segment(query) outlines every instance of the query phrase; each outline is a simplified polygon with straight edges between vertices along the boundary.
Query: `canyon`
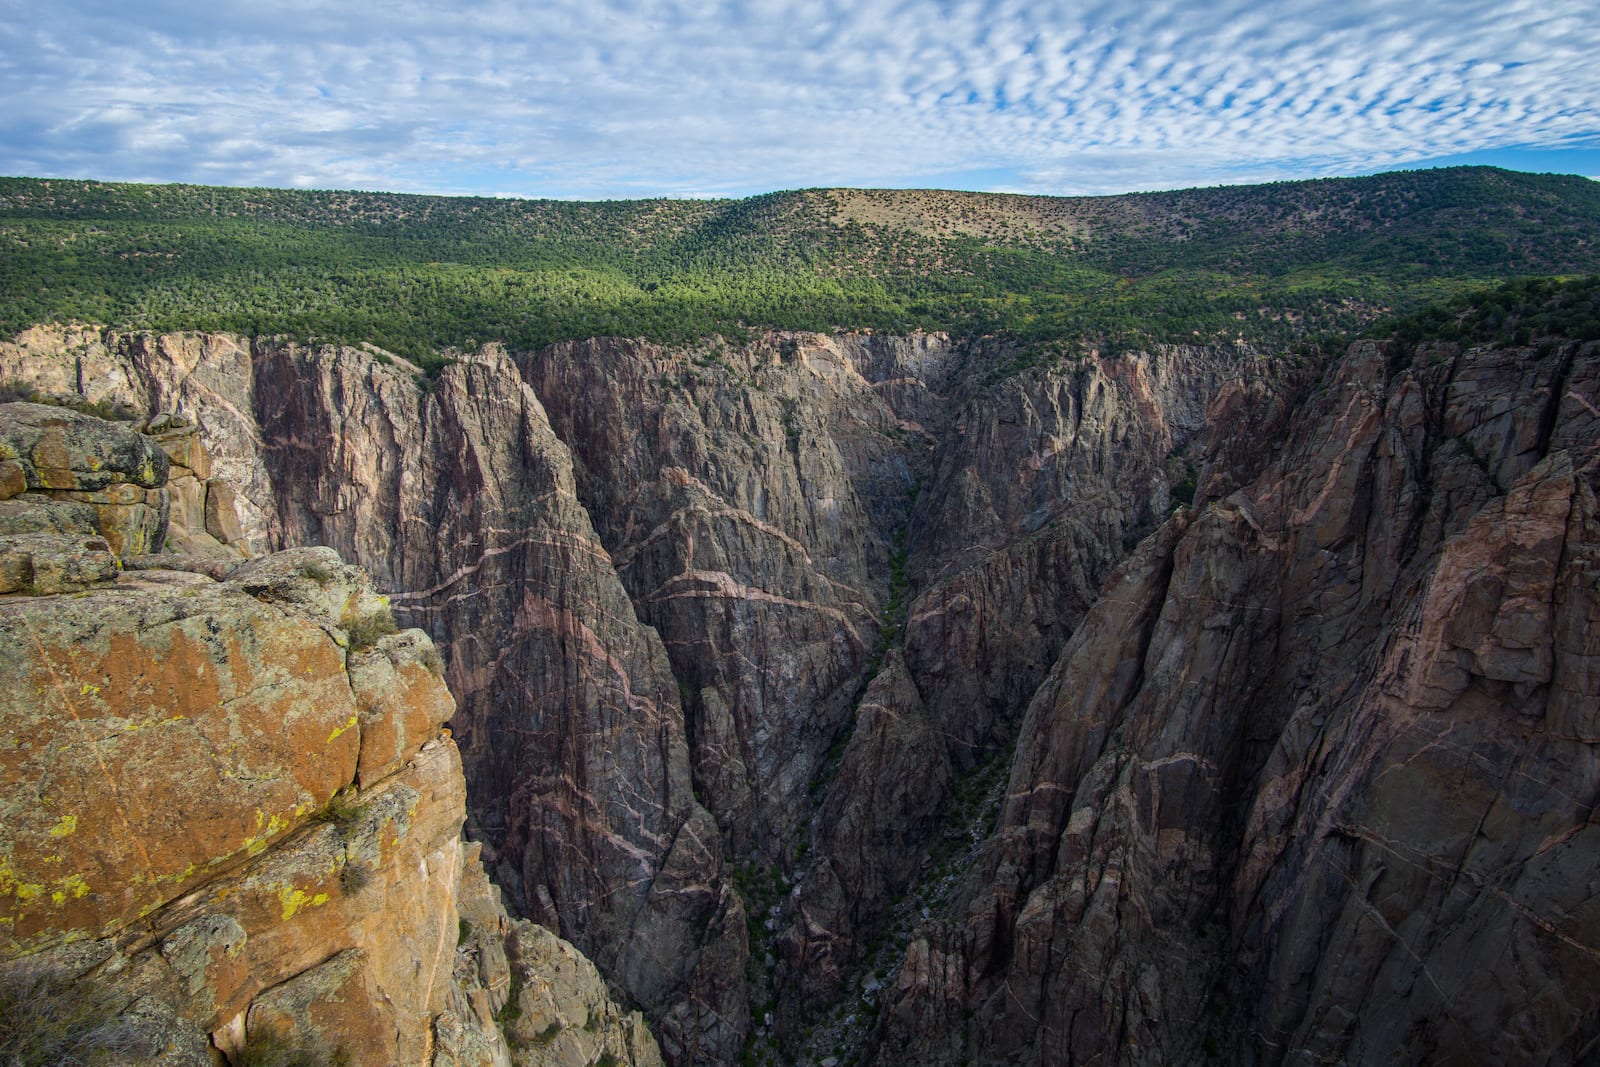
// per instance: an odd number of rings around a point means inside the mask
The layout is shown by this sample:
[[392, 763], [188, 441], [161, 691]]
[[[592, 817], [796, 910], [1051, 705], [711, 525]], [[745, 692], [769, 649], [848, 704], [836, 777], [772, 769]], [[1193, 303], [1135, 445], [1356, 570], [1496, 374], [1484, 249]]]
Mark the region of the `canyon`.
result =
[[[430, 984], [410, 1023], [494, 1046], [496, 994], [463, 961], [494, 958], [506, 976], [548, 929], [616, 993], [596, 1015], [627, 1034], [608, 1056], [652, 1054], [626, 1017], [637, 1006], [668, 1064], [782, 1063], [1582, 1062], [1600, 1047], [1600, 914], [1592, 891], [1600, 686], [1600, 344], [1551, 338], [1527, 345], [1362, 341], [1333, 352], [1180, 344], [1037, 357], [999, 340], [917, 334], [772, 332], [672, 346], [622, 339], [573, 340], [522, 352], [487, 343], [425, 368], [378, 348], [232, 335], [37, 326], [0, 345], [0, 380], [133, 412], [166, 448], [168, 479], [130, 477], [115, 499], [52, 500], [52, 508], [120, 508], [135, 531], [114, 546], [110, 517], [93, 528], [114, 557], [158, 560], [154, 531], [167, 522], [179, 551], [215, 571], [142, 591], [188, 620], [245, 596], [252, 612], [309, 613], [330, 680], [392, 693], [403, 675], [430, 690], [428, 711], [394, 705], [281, 803], [283, 840], [328, 856], [339, 827], [309, 820], [351, 784], [374, 812], [402, 789], [447, 793], [414, 842], [440, 854], [427, 930], [455, 936], [448, 915], [477, 915], [451, 964], [465, 977]], [[383, 598], [403, 632], [338, 665], [339, 617], [296, 568], [316, 565], [349, 603]], [[151, 904], [177, 919], [191, 899], [133, 895], [83, 929], [118, 929]], [[229, 841], [162, 855], [179, 875], [189, 862], [251, 847]], [[51, 603], [114, 577], [99, 558], [97, 578], [1, 606]], [[435, 645], [448, 694], [412, 667]], [[303, 962], [241, 971], [264, 990]], [[372, 926], [353, 906], [323, 911], [340, 930]], [[142, 570], [125, 570], [107, 597], [131, 597]]]

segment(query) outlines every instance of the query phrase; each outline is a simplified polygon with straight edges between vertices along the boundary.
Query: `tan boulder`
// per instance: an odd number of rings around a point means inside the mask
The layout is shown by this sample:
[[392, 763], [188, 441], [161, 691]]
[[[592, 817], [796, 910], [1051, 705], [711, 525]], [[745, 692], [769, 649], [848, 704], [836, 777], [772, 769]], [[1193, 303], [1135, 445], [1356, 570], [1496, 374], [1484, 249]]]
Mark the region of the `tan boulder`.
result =
[[88, 504], [56, 500], [42, 493], [25, 493], [9, 499], [0, 500], [0, 536], [33, 533], [60, 533], [78, 535], [99, 535], [98, 516], [94, 508]]
[[[173, 466], [187, 469], [193, 476], [202, 481], [210, 478], [212, 474], [211, 458], [195, 426], [187, 426], [177, 429], [167, 429], [159, 433], [157, 440], [159, 446], [167, 455]], [[152, 420], [151, 429], [153, 433], [156, 422]]]
[[169, 458], [152, 440], [128, 427], [64, 408], [28, 403], [0, 403], [0, 458], [15, 460], [23, 471], [28, 488], [95, 491], [126, 481], [153, 490], [166, 481]]
[[[250, 561], [233, 572], [230, 580], [248, 593], [266, 602], [289, 605], [330, 631], [338, 631], [376, 616], [388, 616], [388, 602], [374, 592], [364, 572], [348, 564], [331, 548], [315, 547], [288, 550]], [[348, 644], [348, 637], [342, 631], [334, 636], [342, 645]]]
[[205, 483], [197, 478], [188, 469], [175, 467], [167, 486], [170, 501], [169, 520], [169, 536], [178, 531], [205, 531], [206, 492]]
[[396, 1057], [394, 1007], [384, 1002], [380, 991], [372, 987], [364, 953], [352, 948], [339, 953], [257, 997], [249, 1009], [246, 1025], [246, 1050], [270, 1038], [276, 1046], [315, 1056], [321, 1061], [352, 1058], [352, 1049], [359, 1050], [358, 1063], [401, 1063]]
[[357, 780], [363, 789], [397, 771], [405, 759], [425, 741], [436, 736], [456, 707], [441, 675], [442, 665], [431, 641], [423, 631], [414, 629], [382, 637], [371, 649], [350, 654], [349, 675], [361, 717], [362, 743]]
[[53, 500], [86, 505], [94, 510], [95, 525], [117, 555], [135, 555], [159, 551], [164, 543], [168, 525], [169, 497], [166, 488], [149, 489], [129, 482], [120, 482], [95, 490], [51, 490], [48, 494]]
[[115, 580], [117, 573], [117, 563], [106, 540], [94, 535], [87, 536], [52, 533], [33, 533], [0, 537], [0, 593], [22, 593], [33, 596], [75, 592]]
[[13, 459], [0, 460], [0, 500], [7, 500], [20, 494], [26, 490], [27, 486], [26, 475], [22, 466], [19, 462]]
[[639, 1012], [623, 1013], [611, 1000], [594, 965], [566, 941], [536, 924], [520, 921], [514, 925], [514, 968], [521, 984], [506, 1029], [518, 1067], [549, 1067], [606, 1062], [644, 1067], [660, 1067], [662, 1057]]
[[204, 519], [205, 531], [224, 544], [239, 541], [244, 536], [238, 519], [233, 491], [228, 482], [214, 478], [206, 481], [206, 489]]
[[0, 748], [0, 957], [79, 936], [110, 933], [150, 913], [238, 859], [259, 853], [309, 817], [353, 778], [359, 745], [358, 718], [336, 642], [281, 608], [259, 602], [232, 585], [157, 590], [105, 589], [83, 597], [13, 598], [0, 602], [0, 674], [13, 681], [0, 689], [0, 714], [9, 728]]

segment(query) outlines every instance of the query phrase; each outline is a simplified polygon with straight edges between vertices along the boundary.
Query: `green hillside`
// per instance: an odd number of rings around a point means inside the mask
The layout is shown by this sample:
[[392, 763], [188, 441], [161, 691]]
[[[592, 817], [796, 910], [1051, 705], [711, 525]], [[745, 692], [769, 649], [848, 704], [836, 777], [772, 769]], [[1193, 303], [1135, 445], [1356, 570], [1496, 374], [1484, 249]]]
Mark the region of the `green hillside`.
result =
[[759, 328], [933, 330], [1003, 335], [1058, 347], [1236, 339], [1281, 343], [1351, 329], [1490, 282], [1513, 278], [1600, 272], [1600, 182], [1475, 167], [1331, 180], [1092, 198], [1060, 198], [924, 191], [807, 190], [729, 201], [660, 200], [594, 203], [0, 179], [0, 333], [51, 320], [154, 329], [207, 329], [374, 343], [423, 360], [440, 348], [496, 339], [524, 347], [584, 336], [617, 335], [676, 341]]

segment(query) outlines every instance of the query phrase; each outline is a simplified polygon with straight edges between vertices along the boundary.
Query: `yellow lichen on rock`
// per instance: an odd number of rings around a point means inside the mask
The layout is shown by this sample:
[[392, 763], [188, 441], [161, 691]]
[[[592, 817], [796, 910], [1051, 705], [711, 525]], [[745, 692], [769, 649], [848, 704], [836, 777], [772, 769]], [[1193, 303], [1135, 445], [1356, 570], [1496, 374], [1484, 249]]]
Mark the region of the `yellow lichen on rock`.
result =
[[[120, 507], [150, 509], [174, 454], [204, 467], [193, 440], [153, 453], [127, 430], [104, 431], [97, 445], [75, 438], [82, 420], [30, 413], [44, 428], [16, 466], [26, 487], [47, 479], [57, 499], [23, 493], [31, 521], [84, 524], [75, 536], [0, 535], [0, 676], [0, 713], [10, 735], [0, 745], [0, 981], [19, 967], [47, 967], [75, 976], [98, 973], [136, 1026], [150, 1027], [159, 1056], [118, 1061], [209, 1064], [276, 1035], [316, 1062], [343, 1056], [352, 1065], [509, 1065], [513, 1052], [488, 1010], [509, 923], [459, 832], [466, 812], [460, 756], [443, 724], [455, 710], [431, 642], [420, 630], [394, 634], [361, 622], [389, 611], [364, 574], [327, 549], [294, 550], [235, 566], [186, 557], [145, 557], [135, 570], [119, 571], [119, 552], [160, 543], [167, 515], [114, 543], [82, 541]], [[462, 968], [460, 899], [473, 900], [473, 951], [485, 967]], [[0, 427], [0, 451], [21, 431]], [[137, 462], [104, 458], [114, 446]], [[352, 642], [355, 623], [372, 642]]]

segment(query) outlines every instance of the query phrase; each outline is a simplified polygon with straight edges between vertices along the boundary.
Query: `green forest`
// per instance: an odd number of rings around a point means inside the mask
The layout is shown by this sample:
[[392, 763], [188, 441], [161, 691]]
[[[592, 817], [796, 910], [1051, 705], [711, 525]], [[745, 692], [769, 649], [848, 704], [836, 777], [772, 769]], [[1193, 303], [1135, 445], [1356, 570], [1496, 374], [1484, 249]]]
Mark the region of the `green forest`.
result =
[[210, 330], [376, 345], [430, 365], [445, 350], [496, 340], [521, 349], [588, 336], [628, 336], [671, 343], [768, 329], [938, 330], [1063, 349], [1178, 342], [1290, 344], [1343, 334], [1508, 280], [1600, 273], [1600, 182], [1482, 168], [1453, 168], [1352, 178], [1090, 198], [1058, 198], [926, 191], [804, 190], [738, 200], [577, 202], [105, 183], [21, 178], [0, 179], [0, 331], [8, 335], [40, 322], [69, 322], [154, 330]]

